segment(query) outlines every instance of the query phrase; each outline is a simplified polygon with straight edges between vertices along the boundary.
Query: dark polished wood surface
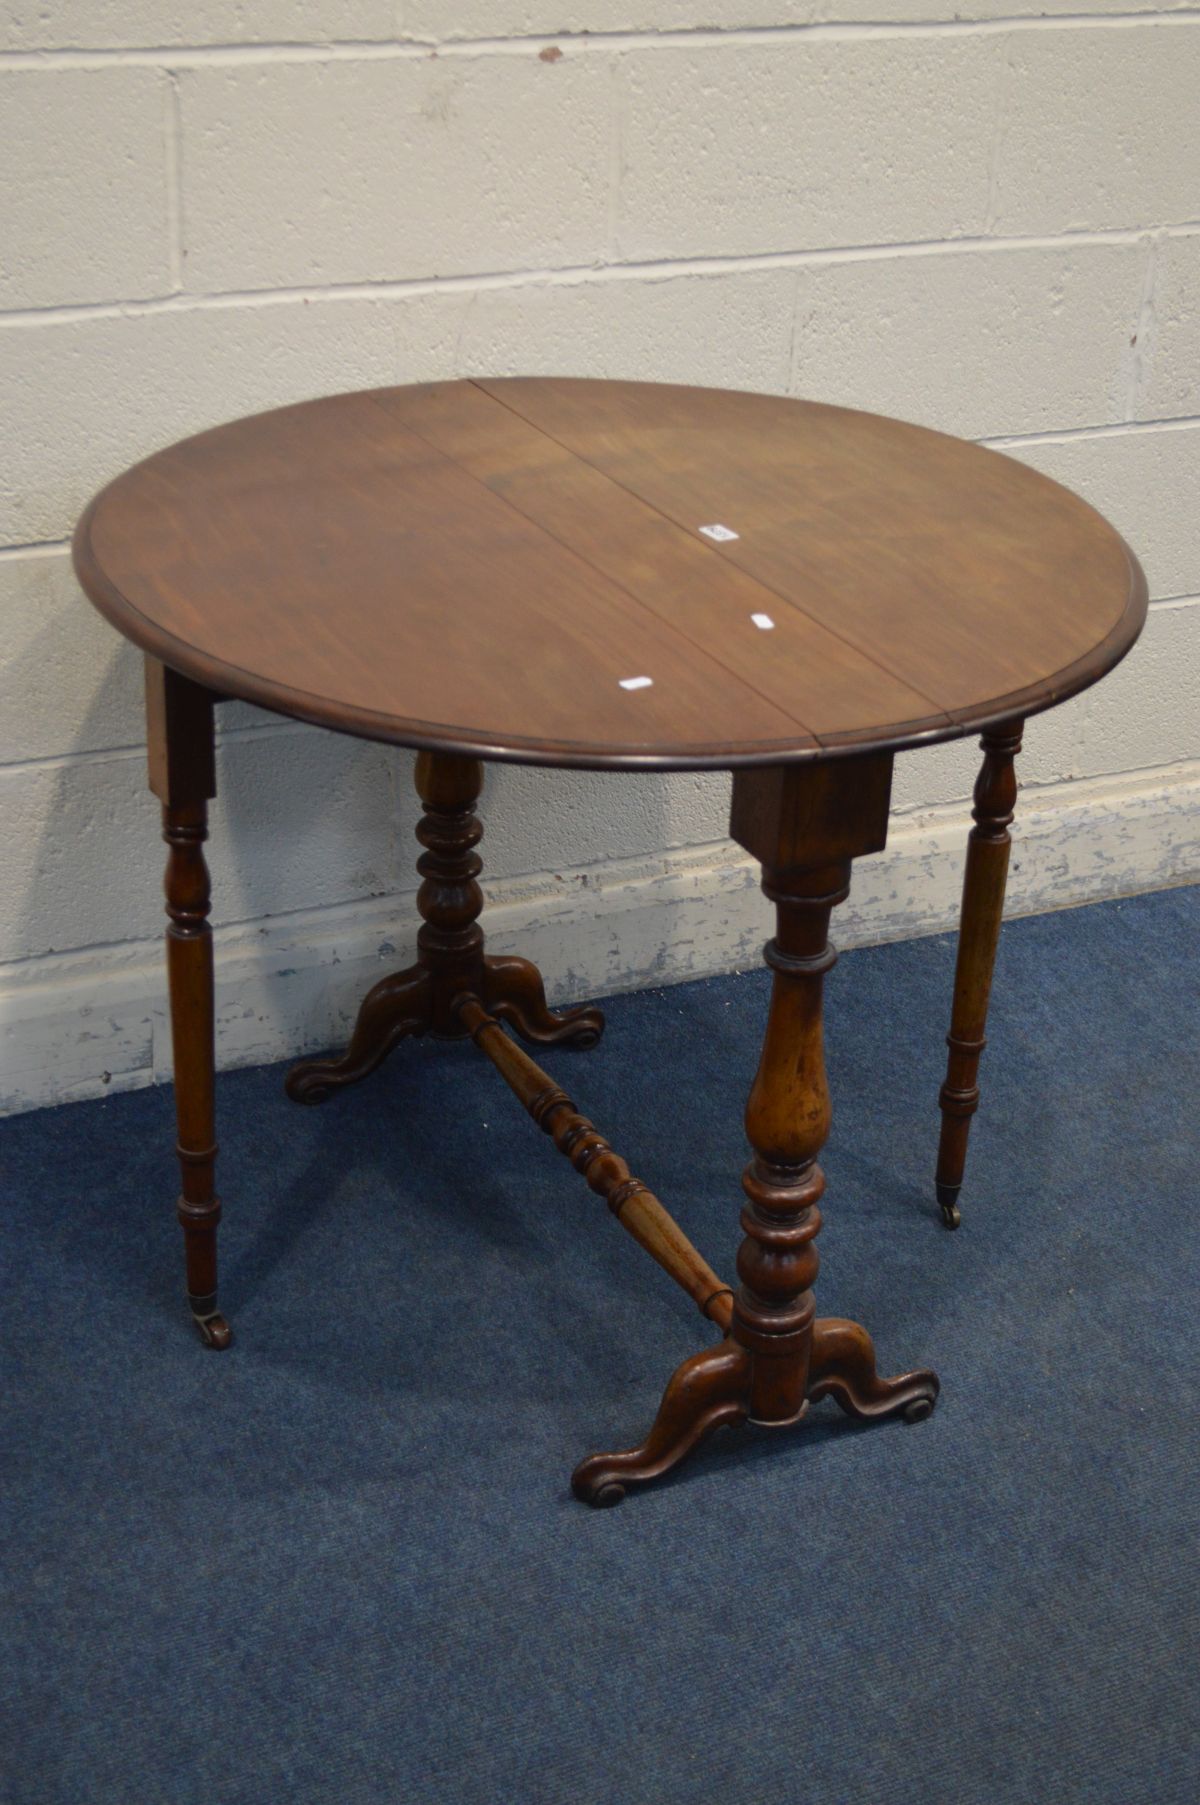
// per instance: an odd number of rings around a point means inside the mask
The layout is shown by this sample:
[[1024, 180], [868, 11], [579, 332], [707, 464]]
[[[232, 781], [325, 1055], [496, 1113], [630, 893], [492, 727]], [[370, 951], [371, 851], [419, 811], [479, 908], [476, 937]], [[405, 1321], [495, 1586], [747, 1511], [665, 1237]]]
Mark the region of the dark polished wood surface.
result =
[[[431, 750], [592, 767], [678, 768], [790, 762], [950, 737], [1044, 709], [1103, 675], [1136, 639], [1147, 597], [1139, 566], [1115, 531], [1079, 498], [1014, 460], [943, 435], [867, 414], [772, 397], [662, 385], [558, 379], [442, 383], [349, 394], [255, 416], [181, 442], [128, 471], [94, 499], [75, 533], [75, 565], [87, 594], [129, 639], [204, 687], [341, 730]], [[737, 535], [713, 541], [705, 526]]]
[[[926, 1367], [883, 1378], [868, 1330], [851, 1320], [815, 1316], [823, 1150], [831, 1109], [822, 1049], [830, 913], [848, 893], [852, 862], [885, 846], [895, 749], [981, 729], [984, 749], [966, 877], [937, 1186], [947, 1222], [955, 1223], [1001, 912], [1022, 720], [1101, 677], [1135, 641], [1147, 608], [1142, 571], [1117, 534], [1080, 500], [1023, 466], [968, 444], [873, 416], [754, 395], [622, 383], [510, 379], [350, 394], [241, 421], [169, 448], [122, 476], [91, 503], [75, 534], [75, 566], [90, 597], [146, 655], [149, 780], [162, 805], [180, 1196], [189, 1307], [207, 1345], [229, 1348], [233, 1331], [218, 1306], [213, 974], [206, 808], [215, 791], [214, 701], [233, 695], [340, 730], [414, 746], [421, 803], [417, 961], [368, 992], [346, 1052], [295, 1066], [286, 1087], [296, 1101], [317, 1104], [368, 1075], [409, 1036], [470, 1037], [595, 1193], [723, 1335], [677, 1368], [642, 1443], [584, 1459], [571, 1479], [578, 1497], [602, 1506], [677, 1466], [713, 1428], [741, 1420], [788, 1429], [827, 1394], [855, 1417], [922, 1419], [934, 1409], [940, 1382]], [[764, 952], [774, 980], [761, 1057], [746, 1109], [747, 1165], [735, 1292], [570, 1097], [504, 1030], [537, 1044], [591, 1047], [604, 1027], [597, 1009], [549, 1010], [540, 973], [527, 960], [484, 952], [478, 803], [485, 757], [615, 768], [735, 767], [729, 835], [759, 861], [778, 925]]]
[[[744, 1172], [737, 1288], [724, 1341], [688, 1358], [671, 1376], [649, 1435], [634, 1448], [588, 1456], [572, 1474], [575, 1495], [598, 1507], [619, 1502], [628, 1486], [658, 1478], [685, 1458], [715, 1427], [743, 1420], [779, 1430], [802, 1423], [811, 1402], [830, 1394], [846, 1413], [863, 1419], [901, 1417], [916, 1423], [931, 1414], [940, 1390], [937, 1374], [923, 1367], [886, 1379], [878, 1373], [873, 1339], [863, 1325], [841, 1318], [817, 1319], [814, 1289], [825, 1179], [818, 1158], [830, 1130], [831, 1106], [823, 1050], [823, 989], [837, 956], [827, 936], [831, 912], [849, 893], [852, 859], [880, 850], [886, 842], [893, 758], [876, 752], [859, 759], [735, 773], [729, 834], [762, 864], [764, 892], [776, 907], [777, 932], [763, 952], [774, 979], [761, 1056], [744, 1115], [752, 1157]], [[674, 1276], [705, 1307], [682, 1269]]]
[[978, 1069], [983, 1050], [991, 986], [1002, 921], [1011, 840], [1010, 831], [1018, 790], [1014, 760], [1021, 749], [1022, 723], [1009, 723], [1006, 729], [983, 734], [984, 762], [974, 789], [973, 827], [969, 835], [964, 880], [946, 1079], [939, 1095], [942, 1118], [935, 1183], [938, 1200], [946, 1226], [956, 1228], [962, 1220], [958, 1200], [964, 1176], [971, 1119], [979, 1105]]

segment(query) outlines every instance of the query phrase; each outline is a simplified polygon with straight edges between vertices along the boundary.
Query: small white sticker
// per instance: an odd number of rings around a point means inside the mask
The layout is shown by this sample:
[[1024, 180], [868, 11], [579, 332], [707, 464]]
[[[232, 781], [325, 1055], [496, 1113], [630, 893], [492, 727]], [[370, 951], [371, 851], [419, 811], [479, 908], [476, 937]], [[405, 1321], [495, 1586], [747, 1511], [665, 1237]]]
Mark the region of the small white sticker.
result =
[[727, 542], [739, 539], [739, 534], [731, 529], [719, 523], [702, 526], [698, 529], [700, 533], [716, 542]]
[[755, 612], [751, 614], [751, 619], [754, 625], [761, 630], [773, 630], [775, 624], [772, 618], [768, 614]]
[[636, 676], [619, 680], [619, 686], [626, 690], [637, 690], [652, 686], [652, 679], [647, 676]]

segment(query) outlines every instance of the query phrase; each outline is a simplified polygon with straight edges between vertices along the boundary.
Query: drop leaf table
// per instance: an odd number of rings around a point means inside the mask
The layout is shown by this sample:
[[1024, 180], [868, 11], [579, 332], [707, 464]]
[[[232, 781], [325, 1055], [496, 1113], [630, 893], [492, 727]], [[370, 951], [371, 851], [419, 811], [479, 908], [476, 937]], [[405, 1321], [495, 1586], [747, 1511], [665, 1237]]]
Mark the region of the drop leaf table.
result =
[[[675, 1466], [719, 1423], [794, 1426], [824, 1394], [858, 1417], [928, 1416], [939, 1382], [927, 1369], [881, 1378], [868, 1330], [849, 1320], [816, 1318], [813, 1289], [830, 1106], [821, 1045], [830, 912], [847, 894], [852, 862], [885, 846], [894, 753], [978, 731], [984, 748], [967, 863], [936, 1185], [945, 1219], [955, 1225], [1001, 911], [1022, 722], [1101, 678], [1134, 643], [1146, 614], [1145, 579], [1119, 535], [1083, 501], [1015, 460], [940, 434], [869, 414], [760, 395], [618, 381], [507, 378], [391, 388], [304, 403], [222, 426], [161, 451], [113, 481], [88, 507], [74, 535], [75, 568], [91, 601], [145, 653], [150, 783], [163, 808], [169, 982], [188, 1300], [205, 1342], [225, 1349], [232, 1332], [217, 1303], [212, 936], [204, 843], [215, 784], [214, 704], [231, 697], [334, 730], [415, 748], [420, 820], [417, 962], [369, 991], [344, 1055], [299, 1063], [286, 1080], [291, 1098], [312, 1105], [369, 1074], [404, 1037], [426, 1034], [473, 1042], [618, 1221], [689, 1294], [721, 1337], [680, 1366], [641, 1445], [584, 1459], [572, 1478], [576, 1495], [600, 1506]], [[759, 862], [778, 925], [764, 952], [774, 980], [759, 1067], [750, 1091], [736, 1291], [710, 1268], [667, 1211], [512, 1035], [527, 1043], [591, 1047], [604, 1027], [596, 1008], [548, 1009], [540, 973], [524, 959], [484, 952], [477, 805], [487, 760], [634, 772], [731, 769], [731, 836]]]

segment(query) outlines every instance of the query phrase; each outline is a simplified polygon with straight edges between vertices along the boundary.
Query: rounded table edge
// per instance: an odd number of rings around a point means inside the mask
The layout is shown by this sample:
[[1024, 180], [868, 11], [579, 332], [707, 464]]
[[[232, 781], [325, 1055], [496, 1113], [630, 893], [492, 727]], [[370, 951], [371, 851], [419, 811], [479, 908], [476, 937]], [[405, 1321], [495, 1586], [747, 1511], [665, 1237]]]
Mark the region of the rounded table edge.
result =
[[1121, 535], [1105, 521], [1122, 547], [1131, 576], [1125, 607], [1105, 638], [1077, 660], [1037, 684], [955, 713], [937, 713], [872, 736], [859, 731], [815, 737], [799, 734], [777, 742], [673, 747], [606, 749], [585, 743], [495, 738], [444, 724], [406, 720], [288, 688], [204, 653], [152, 622], [109, 580], [95, 557], [91, 540], [92, 521], [117, 477], [94, 495], [78, 519], [71, 541], [72, 565], [87, 598], [121, 635], [167, 666], [209, 690], [218, 700], [241, 700], [282, 716], [343, 734], [408, 748], [478, 758], [484, 761], [561, 768], [656, 772], [741, 769], [908, 750], [958, 739], [1010, 720], [1025, 719], [1059, 704], [1108, 675], [1135, 644], [1147, 617], [1150, 594], [1141, 564]]

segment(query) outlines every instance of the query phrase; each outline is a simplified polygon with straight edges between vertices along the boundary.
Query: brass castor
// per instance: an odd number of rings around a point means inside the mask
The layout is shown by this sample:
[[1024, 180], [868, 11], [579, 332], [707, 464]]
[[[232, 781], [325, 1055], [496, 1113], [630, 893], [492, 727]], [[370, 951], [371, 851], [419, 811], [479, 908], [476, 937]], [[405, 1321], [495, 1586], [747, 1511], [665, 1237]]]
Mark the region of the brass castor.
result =
[[193, 1319], [201, 1338], [205, 1345], [219, 1351], [228, 1348], [232, 1342], [232, 1329], [226, 1318], [220, 1312], [210, 1309], [198, 1310], [193, 1306]]
[[957, 1200], [961, 1186], [941, 1183], [936, 1186], [937, 1198], [941, 1211], [943, 1222], [948, 1229], [957, 1229], [961, 1223], [961, 1214]]
[[902, 1412], [903, 1420], [908, 1423], [915, 1423], [928, 1419], [933, 1413], [936, 1402], [936, 1395], [919, 1397], [911, 1402]]

